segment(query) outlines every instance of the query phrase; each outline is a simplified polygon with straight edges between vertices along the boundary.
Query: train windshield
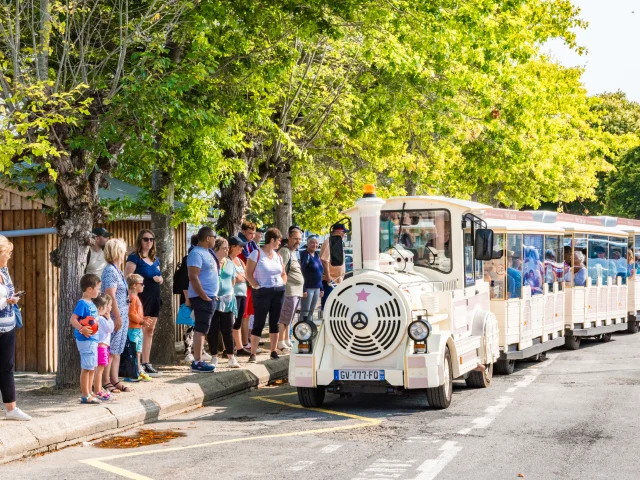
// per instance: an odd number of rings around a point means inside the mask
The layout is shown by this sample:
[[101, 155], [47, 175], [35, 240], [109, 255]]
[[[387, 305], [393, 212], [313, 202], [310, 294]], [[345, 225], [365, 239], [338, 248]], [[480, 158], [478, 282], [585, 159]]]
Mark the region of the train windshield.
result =
[[392, 211], [382, 211], [380, 217], [380, 252], [387, 252], [396, 247], [409, 251], [413, 254], [415, 266], [433, 269], [446, 273], [450, 273], [452, 268], [451, 255], [451, 224], [450, 215], [447, 210], [394, 210]]

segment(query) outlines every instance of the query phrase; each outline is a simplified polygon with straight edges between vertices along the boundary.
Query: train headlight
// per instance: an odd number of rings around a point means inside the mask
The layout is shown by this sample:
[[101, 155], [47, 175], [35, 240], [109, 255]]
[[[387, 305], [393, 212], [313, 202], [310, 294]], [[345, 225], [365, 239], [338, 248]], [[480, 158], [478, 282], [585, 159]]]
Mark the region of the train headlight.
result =
[[304, 320], [299, 322], [294, 326], [293, 330], [293, 334], [298, 341], [303, 342], [307, 342], [316, 336], [317, 332], [317, 328], [314, 322]]
[[427, 339], [431, 332], [431, 327], [428, 322], [421, 320], [416, 320], [411, 323], [408, 328], [408, 334], [411, 339], [417, 342], [422, 342]]

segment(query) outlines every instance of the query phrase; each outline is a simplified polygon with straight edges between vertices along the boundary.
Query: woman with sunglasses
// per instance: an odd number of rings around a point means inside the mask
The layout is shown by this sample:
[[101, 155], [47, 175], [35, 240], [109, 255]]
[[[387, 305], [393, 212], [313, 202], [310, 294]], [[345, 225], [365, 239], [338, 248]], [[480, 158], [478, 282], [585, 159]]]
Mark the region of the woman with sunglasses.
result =
[[159, 259], [156, 255], [155, 237], [152, 231], [148, 229], [142, 229], [138, 234], [135, 251], [131, 253], [127, 259], [124, 273], [125, 277], [133, 273], [143, 276], [144, 291], [139, 294], [139, 298], [142, 303], [145, 320], [143, 327], [142, 363], [141, 367], [151, 377], [157, 377], [163, 375], [150, 364], [150, 353], [154, 331], [159, 315], [162, 303], [160, 286], [163, 282]]

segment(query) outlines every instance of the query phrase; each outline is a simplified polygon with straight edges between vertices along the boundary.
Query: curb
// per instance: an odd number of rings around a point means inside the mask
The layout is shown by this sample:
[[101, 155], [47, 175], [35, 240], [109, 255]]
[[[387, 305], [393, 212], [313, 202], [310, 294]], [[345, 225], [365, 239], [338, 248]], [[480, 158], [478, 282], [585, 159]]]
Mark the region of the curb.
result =
[[57, 450], [69, 446], [107, 436], [132, 427], [155, 422], [199, 407], [203, 405], [268, 383], [286, 377], [288, 373], [289, 357], [283, 357], [277, 360], [269, 360], [265, 362], [246, 366], [246, 368], [213, 374], [194, 374], [186, 378], [196, 381], [185, 381], [166, 388], [111, 405], [91, 406], [91, 418], [79, 422], [80, 416], [77, 411], [37, 419], [0, 428], [0, 464], [33, 455]]

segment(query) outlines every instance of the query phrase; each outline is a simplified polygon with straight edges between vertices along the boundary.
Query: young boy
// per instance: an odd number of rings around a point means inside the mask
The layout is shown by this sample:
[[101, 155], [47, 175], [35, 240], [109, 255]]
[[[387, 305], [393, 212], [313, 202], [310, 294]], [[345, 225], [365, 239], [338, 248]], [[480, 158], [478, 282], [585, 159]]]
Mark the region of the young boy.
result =
[[126, 279], [128, 283], [130, 304], [129, 307], [129, 321], [128, 340], [136, 345], [136, 349], [138, 361], [139, 371], [138, 381], [151, 381], [151, 377], [147, 375], [141, 365], [141, 356], [143, 337], [142, 326], [146, 324], [148, 320], [144, 315], [142, 304], [138, 296], [138, 294], [144, 290], [143, 277], [137, 274], [130, 274]]
[[99, 315], [98, 321], [99, 327], [97, 335], [98, 347], [97, 346], [98, 363], [94, 380], [94, 388], [95, 396], [104, 401], [112, 399], [111, 393], [102, 390], [102, 377], [105, 368], [108, 368], [110, 357], [110, 353], [109, 348], [111, 335], [114, 330], [114, 323], [110, 316], [112, 301], [111, 297], [103, 294], [93, 300]]
[[97, 334], [93, 334], [93, 329], [89, 326], [85, 326], [81, 325], [80, 321], [88, 317], [93, 317], [97, 322], [98, 318], [98, 313], [96, 307], [92, 301], [99, 295], [101, 280], [97, 275], [91, 274], [85, 274], [80, 281], [80, 285], [82, 292], [82, 297], [78, 302], [70, 319], [70, 323], [74, 328], [74, 334], [76, 341], [77, 347], [80, 353], [81, 363], [80, 385], [82, 394], [81, 403], [86, 404], [99, 404], [100, 400], [91, 393], [95, 370], [97, 366], [97, 349], [98, 345]]

